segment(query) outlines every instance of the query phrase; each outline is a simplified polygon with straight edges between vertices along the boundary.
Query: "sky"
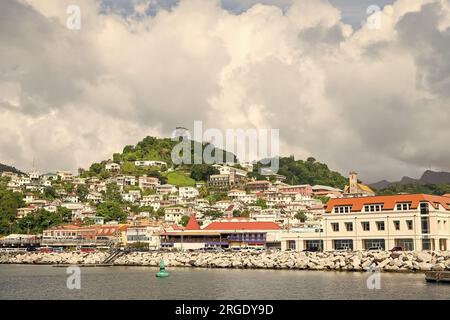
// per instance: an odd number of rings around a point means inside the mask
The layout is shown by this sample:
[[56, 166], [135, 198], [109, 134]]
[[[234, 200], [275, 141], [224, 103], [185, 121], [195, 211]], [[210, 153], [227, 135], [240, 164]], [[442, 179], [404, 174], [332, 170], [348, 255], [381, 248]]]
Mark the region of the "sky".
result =
[[[312, 156], [345, 175], [355, 169], [365, 183], [385, 179], [396, 180], [405, 175], [417, 177], [426, 169], [450, 171], [450, 111], [450, 0], [351, 1], [347, 0], [164, 0], [8, 0], [0, 2], [0, 162], [29, 171], [34, 163], [39, 171], [74, 170], [108, 158], [128, 144], [134, 144], [148, 135], [169, 137], [176, 126], [192, 127], [195, 120], [202, 121], [205, 128], [228, 129], [280, 129], [280, 155], [293, 155], [300, 160]], [[81, 29], [67, 29], [68, 5], [78, 4], [81, 14]], [[369, 16], [366, 11], [369, 5], [379, 5], [382, 11]]]

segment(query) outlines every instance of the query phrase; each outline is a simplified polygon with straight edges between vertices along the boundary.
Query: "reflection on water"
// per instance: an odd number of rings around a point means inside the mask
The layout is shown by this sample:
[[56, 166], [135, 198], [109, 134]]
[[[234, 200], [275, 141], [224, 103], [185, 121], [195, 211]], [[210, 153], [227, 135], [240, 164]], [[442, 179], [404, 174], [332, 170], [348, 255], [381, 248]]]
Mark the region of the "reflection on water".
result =
[[67, 276], [65, 268], [48, 266], [0, 265], [0, 299], [428, 299], [448, 299], [450, 295], [450, 285], [426, 283], [424, 274], [403, 274], [381, 273], [381, 290], [368, 290], [367, 285], [368, 273], [283, 270], [256, 270], [177, 268], [169, 269], [170, 274], [169, 278], [156, 278], [157, 267], [89, 267], [81, 268], [81, 290], [68, 290], [66, 284]]

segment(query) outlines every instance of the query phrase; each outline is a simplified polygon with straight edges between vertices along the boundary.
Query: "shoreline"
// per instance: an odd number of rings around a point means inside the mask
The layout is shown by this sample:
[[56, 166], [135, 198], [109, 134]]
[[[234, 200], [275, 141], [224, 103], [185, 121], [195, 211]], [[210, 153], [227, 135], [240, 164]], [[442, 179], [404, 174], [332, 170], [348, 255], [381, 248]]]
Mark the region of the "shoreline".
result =
[[28, 252], [0, 252], [0, 264], [12, 264], [62, 266], [100, 267], [121, 266], [141, 266], [158, 267], [160, 259], [163, 258], [166, 267], [237, 269], [298, 270], [363, 272], [378, 270], [382, 272], [415, 273], [429, 271], [450, 271], [450, 252], [391, 252], [387, 251], [317, 252], [286, 252], [281, 251], [272, 253], [262, 252], [229, 252], [225, 253], [199, 252], [141, 252], [125, 253], [110, 264], [103, 264], [104, 260], [110, 255], [106, 252], [84, 253], [78, 252], [50, 253]]

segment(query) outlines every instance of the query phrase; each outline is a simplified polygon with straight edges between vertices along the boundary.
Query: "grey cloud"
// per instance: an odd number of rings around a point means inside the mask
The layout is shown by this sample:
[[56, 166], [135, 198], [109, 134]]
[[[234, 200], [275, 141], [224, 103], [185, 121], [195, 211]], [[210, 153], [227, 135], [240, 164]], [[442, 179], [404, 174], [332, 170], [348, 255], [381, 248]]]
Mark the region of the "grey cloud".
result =
[[[443, 148], [449, 138], [449, 29], [438, 30], [439, 19], [448, 19], [438, 0], [416, 12], [408, 12], [382, 37], [368, 30], [351, 33], [335, 9], [325, 1], [316, 2], [322, 8], [298, 7], [291, 10], [290, 1], [283, 2], [285, 11], [265, 6], [250, 7], [251, 0], [240, 14], [227, 12], [217, 3], [206, 0], [181, 1], [181, 3], [147, 17], [121, 16], [108, 11], [98, 12], [87, 6], [82, 8], [92, 20], [79, 32], [69, 32], [46, 8], [24, 5], [17, 1], [0, 2], [0, 157], [0, 161], [28, 169], [33, 158], [37, 158], [42, 170], [75, 169], [109, 157], [127, 144], [133, 144], [147, 135], [168, 135], [177, 125], [191, 127], [194, 120], [203, 120], [205, 128], [279, 128], [285, 155], [294, 153], [299, 157], [313, 156], [343, 173], [353, 169], [359, 171], [363, 180], [396, 179], [406, 174], [415, 175], [430, 165], [449, 171], [450, 150]], [[295, 2], [305, 7], [311, 2]]]

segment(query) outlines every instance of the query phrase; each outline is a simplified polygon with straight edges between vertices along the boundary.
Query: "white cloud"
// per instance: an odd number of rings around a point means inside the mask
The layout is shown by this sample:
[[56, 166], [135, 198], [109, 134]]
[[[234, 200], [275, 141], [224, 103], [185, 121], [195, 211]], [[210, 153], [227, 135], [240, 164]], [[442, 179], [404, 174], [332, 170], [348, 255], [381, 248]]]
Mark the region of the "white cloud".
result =
[[[230, 128], [280, 128], [283, 155], [294, 153], [300, 157], [313, 156], [344, 173], [352, 168], [360, 171], [364, 180], [395, 178], [405, 174], [415, 175], [429, 165], [448, 170], [450, 150], [444, 147], [450, 135], [448, 106], [450, 98], [450, 9], [446, 0], [401, 0], [383, 9], [381, 30], [363, 28], [354, 32], [350, 26], [343, 23], [340, 11], [324, 0], [307, 1], [299, 0], [282, 10], [272, 5], [256, 4], [240, 14], [232, 14], [221, 7], [219, 1], [203, 0], [182, 1], [168, 11], [162, 9], [154, 16], [143, 16], [151, 1], [133, 1], [136, 12], [125, 17], [113, 12], [100, 13], [100, 2], [88, 0], [69, 1], [51, 0], [15, 0], [0, 3], [0, 161], [27, 169], [35, 157], [41, 170], [75, 169], [111, 156], [126, 144], [134, 143], [149, 134], [168, 135], [176, 125], [192, 126], [194, 120], [204, 120], [205, 127]], [[77, 31], [65, 29], [66, 5], [75, 3], [81, 7], [82, 29]]]

